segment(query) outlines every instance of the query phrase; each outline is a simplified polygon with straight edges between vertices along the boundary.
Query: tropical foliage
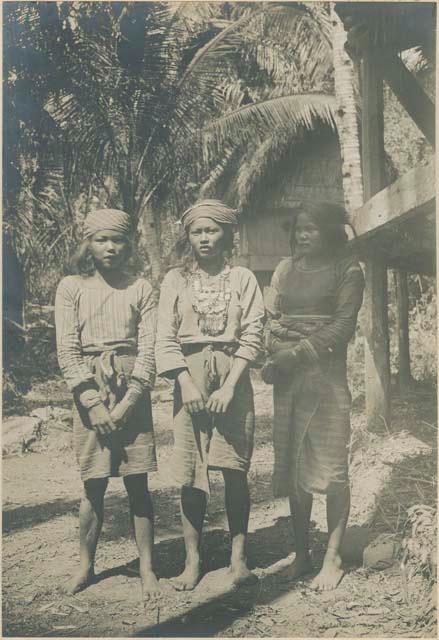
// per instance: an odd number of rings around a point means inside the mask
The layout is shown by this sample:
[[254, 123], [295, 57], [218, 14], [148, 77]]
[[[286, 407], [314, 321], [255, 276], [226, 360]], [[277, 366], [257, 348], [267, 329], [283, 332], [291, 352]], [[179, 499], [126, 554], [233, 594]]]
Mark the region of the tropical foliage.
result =
[[[11, 2], [4, 5], [5, 65], [5, 229], [9, 240], [24, 265], [30, 298], [49, 301], [59, 272], [79, 238], [80, 223], [89, 207], [112, 205], [126, 209], [138, 223], [140, 247], [153, 279], [158, 277], [178, 231], [174, 221], [183, 208], [200, 195], [214, 195], [232, 180], [235, 188], [230, 195], [240, 209], [250, 209], [264, 184], [270, 181], [310, 131], [340, 127], [340, 96], [349, 102], [349, 130], [357, 127], [355, 98], [351, 81], [342, 81], [341, 91], [334, 69], [334, 21], [327, 3], [291, 3]], [[358, 135], [350, 136], [357, 144], [348, 150], [347, 164], [358, 166]], [[350, 84], [350, 96], [343, 91]]]
[[[7, 138], [7, 162], [5, 204], [5, 229], [25, 263], [59, 270], [60, 258], [65, 258], [77, 240], [80, 221], [89, 206], [107, 205], [124, 207], [138, 221], [143, 245], [154, 276], [158, 275], [163, 255], [161, 226], [200, 192], [214, 189], [217, 179], [236, 158], [262, 148], [265, 159], [274, 158], [305, 129], [312, 129], [319, 122], [333, 126], [331, 49], [326, 37], [307, 8], [296, 4], [190, 4], [173, 5], [154, 3], [8, 3], [5, 8], [5, 111]], [[253, 176], [248, 164], [244, 163], [243, 175]]]

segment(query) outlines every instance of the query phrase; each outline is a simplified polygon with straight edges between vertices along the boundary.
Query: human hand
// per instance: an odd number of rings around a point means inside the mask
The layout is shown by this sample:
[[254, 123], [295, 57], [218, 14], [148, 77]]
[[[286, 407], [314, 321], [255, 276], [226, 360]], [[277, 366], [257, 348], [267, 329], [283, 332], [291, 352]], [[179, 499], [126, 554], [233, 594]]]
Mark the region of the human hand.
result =
[[294, 369], [298, 359], [297, 354], [295, 350], [290, 348], [281, 350], [275, 353], [272, 358], [273, 364], [276, 370], [282, 374], [286, 375], [292, 373]]
[[206, 408], [209, 412], [217, 414], [226, 413], [227, 410], [233, 398], [234, 394], [234, 387], [230, 385], [225, 384], [217, 390], [212, 393], [208, 399], [206, 403]]
[[275, 376], [275, 367], [272, 359], [268, 359], [265, 363], [261, 369], [261, 378], [265, 384], [273, 384]]
[[188, 375], [181, 379], [179, 375], [179, 382], [181, 391], [182, 403], [186, 410], [191, 414], [197, 413], [203, 411], [205, 407], [204, 399], [201, 393], [191, 377]]
[[114, 422], [108, 410], [103, 403], [99, 403], [93, 407], [88, 410], [88, 414], [90, 423], [92, 428], [100, 435], [107, 435], [117, 430], [118, 428]]
[[133, 410], [133, 405], [125, 396], [120, 402], [115, 405], [110, 414], [113, 421], [115, 423], [119, 426], [122, 426], [123, 423], [126, 422]]

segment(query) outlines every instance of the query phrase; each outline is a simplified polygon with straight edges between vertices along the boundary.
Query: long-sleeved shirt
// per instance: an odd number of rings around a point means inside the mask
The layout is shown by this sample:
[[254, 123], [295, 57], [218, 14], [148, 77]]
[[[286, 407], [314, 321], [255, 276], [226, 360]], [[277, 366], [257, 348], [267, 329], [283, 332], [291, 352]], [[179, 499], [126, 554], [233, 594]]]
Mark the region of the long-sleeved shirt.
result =
[[58, 359], [62, 373], [70, 390], [74, 390], [80, 384], [92, 380], [93, 376], [86, 363], [85, 353], [107, 349], [113, 346], [132, 348], [137, 355], [131, 376], [145, 388], [153, 388], [155, 379], [155, 367], [154, 352], [156, 321], [156, 308], [151, 285], [143, 278], [135, 279], [124, 288], [117, 289], [95, 279], [81, 276], [68, 276], [61, 281], [57, 290], [55, 304], [55, 316]]
[[310, 357], [316, 359], [334, 349], [339, 349], [343, 353], [355, 330], [358, 313], [362, 303], [364, 286], [364, 277], [360, 266], [353, 258], [347, 257], [336, 261], [331, 265], [307, 271], [290, 258], [281, 261], [273, 274], [271, 286], [275, 293], [275, 299], [272, 303], [275, 312], [289, 316], [327, 316], [331, 319], [314, 333], [301, 342]]
[[233, 267], [230, 272], [231, 298], [225, 327], [223, 333], [213, 336], [203, 334], [198, 324], [198, 315], [193, 306], [190, 287], [179, 269], [174, 269], [168, 272], [162, 283], [158, 312], [158, 325], [156, 341], [156, 361], [158, 374], [163, 375], [176, 369], [185, 368], [186, 364], [182, 348], [183, 344], [228, 343], [237, 345], [235, 356], [254, 362], [261, 353], [263, 324], [265, 312], [262, 295], [254, 274], [244, 267]]

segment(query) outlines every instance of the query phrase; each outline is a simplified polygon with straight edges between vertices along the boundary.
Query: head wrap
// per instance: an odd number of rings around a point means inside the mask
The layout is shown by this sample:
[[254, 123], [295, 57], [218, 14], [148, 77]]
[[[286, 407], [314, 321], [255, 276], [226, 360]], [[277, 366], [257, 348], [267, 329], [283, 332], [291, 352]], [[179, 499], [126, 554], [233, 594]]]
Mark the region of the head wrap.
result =
[[98, 231], [107, 230], [115, 231], [124, 235], [128, 235], [133, 231], [131, 217], [126, 212], [115, 209], [100, 209], [89, 212], [84, 221], [83, 234], [84, 240], [89, 238]]
[[186, 230], [192, 223], [200, 218], [210, 218], [219, 224], [226, 225], [236, 225], [238, 221], [237, 218], [237, 211], [229, 207], [221, 201], [212, 199], [205, 199], [188, 208], [181, 216], [181, 223]]

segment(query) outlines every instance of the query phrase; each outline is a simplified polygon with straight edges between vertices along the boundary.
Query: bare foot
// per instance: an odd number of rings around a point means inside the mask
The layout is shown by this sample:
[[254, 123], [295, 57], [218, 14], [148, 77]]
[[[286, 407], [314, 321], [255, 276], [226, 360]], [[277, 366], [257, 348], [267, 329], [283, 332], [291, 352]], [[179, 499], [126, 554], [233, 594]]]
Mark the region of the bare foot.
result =
[[158, 599], [162, 594], [162, 590], [159, 584], [159, 582], [156, 576], [152, 570], [149, 569], [141, 572], [142, 596], [142, 601], [144, 606]]
[[337, 587], [344, 575], [344, 571], [342, 565], [342, 560], [338, 552], [334, 552], [333, 550], [327, 550], [323, 563], [322, 569], [314, 579], [311, 584], [311, 588], [319, 590], [332, 590]]
[[181, 574], [175, 578], [171, 579], [171, 583], [174, 588], [178, 591], [186, 591], [193, 590], [197, 585], [201, 578], [200, 564], [197, 562], [187, 564], [185, 569], [182, 574]]
[[78, 569], [78, 572], [67, 581], [62, 589], [68, 594], [73, 595], [85, 589], [93, 583], [95, 578], [94, 570], [95, 569], [91, 568], [87, 570]]
[[258, 582], [258, 576], [252, 572], [251, 572], [244, 561], [234, 562], [230, 567], [230, 571], [234, 585], [239, 586], [246, 584], [252, 584]]
[[295, 580], [304, 575], [308, 573], [312, 572], [313, 568], [311, 560], [309, 554], [301, 555], [296, 555], [296, 556], [292, 564], [282, 571], [282, 575], [286, 577], [291, 580]]

